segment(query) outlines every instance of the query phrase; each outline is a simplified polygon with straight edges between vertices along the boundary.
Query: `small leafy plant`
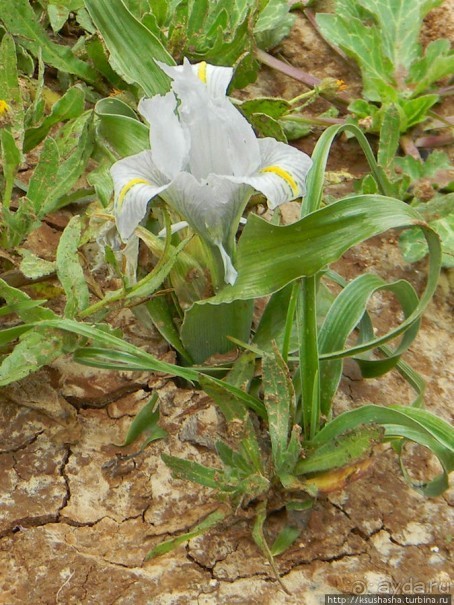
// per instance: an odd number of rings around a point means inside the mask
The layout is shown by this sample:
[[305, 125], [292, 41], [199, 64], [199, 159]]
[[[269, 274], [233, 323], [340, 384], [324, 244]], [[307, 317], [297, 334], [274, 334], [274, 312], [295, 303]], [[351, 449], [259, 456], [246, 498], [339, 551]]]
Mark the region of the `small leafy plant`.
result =
[[370, 121], [369, 127], [371, 131], [379, 131], [386, 108], [391, 104], [397, 106], [399, 117], [399, 131], [403, 133], [426, 119], [429, 111], [440, 99], [440, 93], [434, 87], [435, 83], [451, 75], [454, 70], [454, 57], [448, 40], [441, 39], [431, 42], [423, 54], [419, 38], [423, 18], [433, 8], [440, 5], [443, 0], [391, 0], [384, 2], [377, 0], [336, 0], [335, 14], [317, 14], [317, 23], [323, 36], [355, 60], [360, 68], [363, 82], [363, 99], [354, 101], [349, 108], [358, 118]]

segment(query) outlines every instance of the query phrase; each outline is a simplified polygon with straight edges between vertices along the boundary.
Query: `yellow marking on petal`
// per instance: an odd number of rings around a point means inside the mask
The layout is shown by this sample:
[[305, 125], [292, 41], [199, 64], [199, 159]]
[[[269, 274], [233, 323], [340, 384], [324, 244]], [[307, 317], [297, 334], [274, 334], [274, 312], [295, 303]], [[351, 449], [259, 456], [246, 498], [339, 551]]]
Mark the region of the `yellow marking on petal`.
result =
[[273, 173], [277, 175], [283, 179], [290, 187], [295, 195], [298, 195], [299, 188], [296, 182], [290, 173], [282, 168], [278, 166], [272, 166], [265, 167], [260, 171], [263, 173]]
[[207, 64], [204, 60], [199, 64], [197, 74], [199, 79], [205, 84], [207, 83]]
[[119, 210], [124, 202], [125, 197], [132, 187], [138, 184], [144, 184], [148, 185], [152, 184], [147, 180], [142, 178], [134, 178], [127, 182], [122, 188], [119, 194], [118, 199], [117, 205]]
[[10, 111], [10, 107], [7, 102], [1, 99], [0, 100], [0, 116], [2, 116]]

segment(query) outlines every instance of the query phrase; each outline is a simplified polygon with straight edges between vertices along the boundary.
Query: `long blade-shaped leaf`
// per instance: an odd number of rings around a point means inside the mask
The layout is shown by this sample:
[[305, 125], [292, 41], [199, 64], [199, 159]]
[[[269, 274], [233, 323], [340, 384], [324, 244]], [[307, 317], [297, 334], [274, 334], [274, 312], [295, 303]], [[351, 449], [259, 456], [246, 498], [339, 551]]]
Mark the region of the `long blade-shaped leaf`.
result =
[[93, 21], [99, 29], [110, 52], [110, 62], [114, 70], [122, 76], [127, 82], [139, 84], [147, 95], [163, 94], [169, 90], [169, 79], [157, 65], [156, 60], [169, 64], [174, 64], [174, 60], [162, 45], [158, 38], [146, 27], [134, 17], [121, 0], [85, 0], [85, 4]]

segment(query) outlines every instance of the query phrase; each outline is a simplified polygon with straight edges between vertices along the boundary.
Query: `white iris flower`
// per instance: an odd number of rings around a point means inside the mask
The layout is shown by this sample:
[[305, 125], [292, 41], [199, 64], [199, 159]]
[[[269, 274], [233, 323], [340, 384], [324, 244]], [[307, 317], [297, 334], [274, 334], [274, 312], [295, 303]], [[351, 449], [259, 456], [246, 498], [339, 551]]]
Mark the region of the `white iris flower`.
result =
[[146, 215], [148, 203], [158, 195], [171, 207], [209, 244], [218, 248], [224, 265], [225, 283], [234, 284], [237, 274], [231, 259], [235, 244], [235, 235], [248, 199], [255, 190], [264, 194], [271, 209], [303, 195], [306, 175], [311, 166], [311, 159], [303, 152], [270, 138], [257, 139], [249, 123], [227, 98], [226, 90], [233, 74], [233, 68], [211, 66], [203, 62], [193, 66], [186, 60], [183, 66], [173, 67], [160, 63], [161, 67], [173, 82], [170, 93], [142, 99], [139, 104], [139, 111], [150, 124], [150, 149], [116, 162], [111, 169], [115, 187], [115, 216], [121, 238], [126, 242]]

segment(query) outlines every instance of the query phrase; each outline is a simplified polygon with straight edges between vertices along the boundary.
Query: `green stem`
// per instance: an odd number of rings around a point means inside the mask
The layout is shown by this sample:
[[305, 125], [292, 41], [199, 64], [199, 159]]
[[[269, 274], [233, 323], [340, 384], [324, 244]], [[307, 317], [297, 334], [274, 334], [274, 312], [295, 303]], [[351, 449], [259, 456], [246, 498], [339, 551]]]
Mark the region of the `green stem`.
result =
[[298, 319], [300, 326], [299, 333], [300, 337], [299, 350], [299, 369], [301, 377], [301, 413], [300, 424], [302, 424], [306, 439], [313, 439], [320, 426], [319, 369], [318, 338], [317, 329], [316, 297], [317, 289], [317, 275], [303, 278], [301, 284]]
[[293, 324], [295, 316], [297, 305], [299, 293], [299, 285], [298, 281], [293, 283], [292, 290], [289, 301], [285, 324], [283, 341], [282, 348], [282, 356], [286, 364], [287, 363], [290, 345]]

